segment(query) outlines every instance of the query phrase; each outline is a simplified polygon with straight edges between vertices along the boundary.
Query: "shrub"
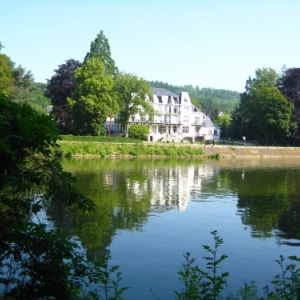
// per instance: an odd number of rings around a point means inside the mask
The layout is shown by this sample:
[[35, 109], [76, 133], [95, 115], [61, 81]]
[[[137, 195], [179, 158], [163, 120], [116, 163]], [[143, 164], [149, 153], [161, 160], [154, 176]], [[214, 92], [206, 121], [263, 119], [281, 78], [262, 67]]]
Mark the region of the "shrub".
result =
[[136, 138], [142, 140], [147, 140], [148, 134], [149, 134], [149, 130], [147, 126], [143, 125], [131, 125], [128, 130], [128, 134], [130, 138]]

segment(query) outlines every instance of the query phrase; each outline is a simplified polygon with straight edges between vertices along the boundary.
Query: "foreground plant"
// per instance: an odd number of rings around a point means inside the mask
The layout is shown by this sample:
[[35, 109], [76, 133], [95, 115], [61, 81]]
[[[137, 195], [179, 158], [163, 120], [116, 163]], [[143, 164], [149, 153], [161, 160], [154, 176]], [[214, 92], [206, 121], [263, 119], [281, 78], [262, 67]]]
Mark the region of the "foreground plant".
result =
[[180, 299], [186, 300], [199, 299], [217, 299], [220, 295], [226, 284], [226, 281], [229, 275], [228, 271], [219, 275], [218, 276], [217, 270], [221, 262], [225, 260], [228, 256], [224, 254], [217, 258], [217, 251], [220, 246], [223, 242], [223, 239], [220, 238], [217, 231], [210, 232], [212, 233], [214, 240], [214, 247], [212, 248], [207, 245], [203, 245], [204, 250], [205, 250], [211, 255], [203, 257], [207, 261], [206, 266], [207, 271], [201, 270], [198, 266], [194, 266], [196, 259], [194, 258], [190, 258], [190, 253], [187, 252], [184, 256], [186, 262], [182, 264], [184, 270], [178, 271], [179, 279], [182, 283], [183, 281], [184, 286], [183, 290], [180, 292], [175, 291], [176, 296]]
[[184, 255], [185, 261], [182, 265], [184, 267], [178, 273], [180, 281], [185, 285], [180, 292], [175, 291], [178, 300], [198, 300], [202, 299], [209, 300], [213, 299], [242, 300], [293, 300], [300, 299], [300, 270], [296, 263], [300, 263], [300, 258], [296, 256], [288, 256], [293, 263], [284, 266], [285, 259], [281, 256], [276, 262], [280, 267], [281, 273], [275, 276], [271, 283], [264, 288], [264, 296], [259, 296], [257, 285], [253, 280], [249, 283], [244, 283], [235, 296], [230, 293], [226, 297], [222, 293], [227, 284], [227, 280], [229, 276], [229, 272], [224, 272], [219, 275], [217, 271], [221, 262], [225, 260], [228, 256], [224, 254], [219, 257], [217, 255], [218, 248], [222, 245], [223, 241], [219, 236], [217, 231], [211, 232], [214, 239], [214, 248], [203, 244], [202, 248], [211, 255], [203, 257], [207, 261], [205, 271], [195, 265], [196, 259], [190, 257], [189, 251]]
[[64, 215], [68, 206], [76, 205], [83, 211], [89, 211], [94, 210], [94, 203], [80, 194], [74, 186], [75, 179], [70, 173], [64, 172], [60, 162], [53, 157], [52, 149], [58, 149], [57, 141], [58, 135], [56, 126], [51, 117], [39, 114], [27, 105], [20, 105], [10, 101], [4, 96], [0, 96], [0, 231], [0, 299], [79, 299], [83, 297], [85, 288], [92, 283], [105, 286], [106, 292], [112, 284], [114, 293], [111, 297], [107, 291], [104, 297], [97, 295], [98, 299], [121, 299], [122, 289], [118, 288], [122, 276], [118, 273], [115, 280], [110, 279], [118, 267], [108, 267], [107, 263], [109, 256], [105, 255], [103, 260], [97, 264], [93, 264], [87, 261], [85, 254], [76, 242], [68, 237], [62, 230], [50, 227], [44, 214], [46, 207], [50, 207], [58, 214]]

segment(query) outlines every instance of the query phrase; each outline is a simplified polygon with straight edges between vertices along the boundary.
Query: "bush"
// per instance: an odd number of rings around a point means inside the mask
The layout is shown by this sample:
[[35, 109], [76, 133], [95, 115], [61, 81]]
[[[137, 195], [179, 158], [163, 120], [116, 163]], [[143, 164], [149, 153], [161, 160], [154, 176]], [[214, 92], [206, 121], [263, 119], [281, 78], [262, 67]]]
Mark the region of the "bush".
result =
[[149, 134], [149, 130], [147, 126], [143, 125], [131, 125], [128, 130], [128, 134], [130, 138], [136, 138], [142, 140], [147, 140], [148, 134]]

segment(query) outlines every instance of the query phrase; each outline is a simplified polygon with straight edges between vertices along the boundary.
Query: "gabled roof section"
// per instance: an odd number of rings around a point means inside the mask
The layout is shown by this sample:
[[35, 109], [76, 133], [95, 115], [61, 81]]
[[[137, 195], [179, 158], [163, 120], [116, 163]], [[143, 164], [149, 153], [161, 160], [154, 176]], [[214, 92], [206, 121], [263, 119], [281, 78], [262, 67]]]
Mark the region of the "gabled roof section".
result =
[[152, 88], [152, 91], [153, 95], [160, 96], [167, 96], [178, 97], [179, 99], [180, 95], [172, 92], [164, 88]]
[[217, 125], [209, 119], [207, 118], [203, 120], [203, 124], [207, 127], [212, 127], [219, 128], [219, 126]]

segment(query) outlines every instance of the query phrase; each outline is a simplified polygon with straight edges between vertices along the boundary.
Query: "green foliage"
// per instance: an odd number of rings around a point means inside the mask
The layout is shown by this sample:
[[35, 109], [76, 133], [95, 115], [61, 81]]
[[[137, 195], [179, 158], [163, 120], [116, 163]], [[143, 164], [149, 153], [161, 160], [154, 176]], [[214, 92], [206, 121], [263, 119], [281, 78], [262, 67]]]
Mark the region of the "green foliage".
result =
[[[271, 283], [274, 287], [274, 290], [270, 290], [267, 286], [265, 289], [267, 296], [268, 294], [268, 299], [299, 299], [300, 295], [300, 269], [294, 264], [290, 264], [285, 267], [284, 264], [284, 260], [283, 256], [279, 256], [281, 257], [276, 261], [281, 269], [281, 274], [275, 276]], [[293, 256], [288, 257], [295, 262], [299, 262], [300, 258]]]
[[0, 53], [0, 96], [7, 97], [11, 100], [15, 102], [24, 103], [28, 104], [41, 113], [46, 113], [46, 109], [49, 103], [49, 101], [43, 96], [43, 92], [44, 87], [42, 83], [34, 83], [32, 74], [30, 71], [26, 71], [21, 65], [15, 67], [15, 63], [11, 61], [9, 57], [5, 55]]
[[0, 97], [4, 96], [8, 97], [13, 91], [14, 83], [14, 81], [11, 68], [11, 61], [8, 56], [5, 55], [0, 53]]
[[119, 113], [120, 118], [120, 122], [125, 133], [127, 129], [126, 126], [130, 116], [139, 113], [141, 120], [147, 115], [151, 118], [155, 113], [153, 108], [146, 99], [146, 97], [152, 97], [151, 88], [147, 81], [132, 74], [124, 73], [119, 73], [115, 79], [115, 89], [118, 100], [120, 110]]
[[133, 138], [143, 140], [147, 140], [148, 134], [149, 134], [149, 130], [147, 126], [143, 125], [131, 125], [128, 130], [128, 132], [129, 138]]
[[215, 109], [224, 113], [230, 114], [235, 108], [238, 104], [239, 100], [239, 93], [234, 91], [214, 89], [210, 88], [199, 88], [198, 86], [194, 87], [192, 85], [178, 86], [174, 86], [167, 83], [160, 82], [154, 81], [150, 81], [149, 84], [153, 87], [158, 87], [165, 88], [171, 91], [176, 93], [180, 93], [184, 91], [188, 92], [192, 102], [195, 106], [199, 108], [205, 113], [211, 117]]
[[119, 137], [95, 136], [86, 136], [60, 135], [60, 139], [63, 141], [69, 141], [92, 142], [111, 143], [142, 143], [142, 141], [138, 139], [134, 139], [125, 137]]
[[93, 42], [91, 42], [90, 48], [90, 52], [87, 53], [84, 61], [85, 65], [88, 59], [95, 58], [99, 60], [104, 64], [106, 73], [112, 76], [116, 75], [118, 73], [118, 69], [116, 66], [114, 61], [111, 56], [110, 46], [108, 40], [105, 36], [103, 30], [102, 32], [102, 29]]
[[221, 136], [222, 138], [226, 138], [230, 137], [230, 133], [231, 133], [229, 129], [231, 124], [231, 119], [230, 115], [221, 115], [223, 116], [218, 116], [215, 122], [219, 127], [220, 125], [221, 131]]
[[218, 276], [217, 270], [219, 266], [228, 256], [224, 254], [219, 257], [217, 255], [217, 251], [223, 241], [218, 235], [218, 231], [214, 231], [210, 233], [214, 236], [214, 247], [212, 248], [207, 245], [203, 245], [203, 249], [211, 255], [203, 257], [207, 261], [206, 266], [207, 271], [201, 270], [198, 266], [194, 266], [196, 259], [194, 258], [190, 258], [190, 253], [187, 253], [184, 255], [185, 261], [182, 265], [184, 269], [178, 272], [179, 280], [183, 283], [184, 287], [181, 292], [175, 292], [176, 296], [180, 299], [188, 300], [197, 299], [216, 299], [220, 298], [221, 294], [229, 274], [228, 272], [222, 273]]
[[98, 135], [105, 135], [105, 130], [104, 126], [107, 116], [113, 115], [117, 112], [118, 108], [117, 104], [113, 95], [113, 80], [111, 76], [106, 73], [104, 64], [98, 58], [92, 58], [87, 60], [83, 66], [77, 69], [74, 77], [76, 85], [76, 89], [72, 97], [73, 98], [68, 98], [69, 107], [74, 121], [74, 129], [76, 133], [83, 135], [89, 134], [97, 136]]
[[246, 83], [246, 92], [241, 94], [240, 105], [235, 111], [232, 116], [232, 129], [235, 137], [247, 136], [248, 140], [264, 140], [265, 145], [266, 144], [282, 143], [288, 139], [295, 128], [295, 122], [293, 121], [292, 114], [293, 105], [283, 96], [276, 86], [278, 79], [277, 73], [272, 69], [258, 69], [256, 72], [256, 78], [249, 78]]
[[[87, 298], [100, 299], [120, 299], [124, 288], [119, 288], [121, 274], [116, 272], [119, 267], [108, 267], [108, 261], [109, 257], [106, 253], [102, 261], [95, 265], [88, 262], [83, 251], [79, 247], [77, 243], [69, 239], [64, 232], [58, 229], [49, 228], [42, 214], [47, 207], [52, 207], [57, 214], [64, 214], [67, 206], [76, 205], [83, 211], [90, 211], [94, 209], [94, 203], [79, 193], [77, 189], [73, 186], [75, 179], [70, 173], [64, 172], [59, 162], [53, 158], [51, 148], [58, 149], [56, 141], [58, 137], [55, 124], [49, 116], [39, 114], [28, 105], [11, 102], [6, 97], [0, 97], [0, 128], [0, 223], [1, 232], [0, 247], [0, 299], [77, 299], [85, 296], [84, 287], [92, 283], [99, 284], [105, 291], [103, 298], [97, 291], [90, 292]], [[112, 297], [108, 293], [111, 288], [113, 292]], [[111, 278], [116, 273], [116, 280]]]
[[229, 293], [229, 296], [225, 297], [222, 293], [227, 285], [227, 280], [229, 277], [229, 272], [217, 273], [221, 263], [229, 257], [224, 254], [217, 257], [217, 250], [223, 243], [223, 239], [220, 238], [217, 231], [211, 232], [214, 239], [214, 247], [203, 245], [203, 249], [210, 255], [204, 257], [206, 264], [205, 271], [195, 265], [196, 259], [191, 257], [188, 251], [184, 256], [185, 261], [182, 265], [182, 269], [178, 272], [179, 280], [183, 285], [182, 291], [174, 291], [178, 299], [189, 300], [203, 299], [207, 300], [211, 299], [244, 300], [277, 300], [286, 299], [288, 300], [299, 299], [300, 295], [300, 270], [296, 263], [300, 262], [300, 258], [296, 256], [290, 256], [289, 258], [293, 263], [285, 266], [283, 256], [276, 260], [280, 268], [282, 274], [274, 276], [270, 286], [265, 286], [264, 291], [265, 297], [259, 295], [257, 287], [254, 281], [247, 283], [243, 282], [243, 286], [239, 290], [235, 296]]
[[[203, 156], [204, 152], [202, 147], [198, 147], [184, 146], [180, 145], [176, 146], [174, 144], [164, 145], [149, 144], [145, 145], [140, 142], [136, 143], [99, 143], [77, 142], [60, 142], [60, 148], [54, 152], [58, 157], [67, 156], [84, 155], [88, 156], [90, 155], [94, 155], [103, 157], [111, 155], [118, 156], [128, 155], [135, 156]], [[212, 158], [216, 158], [219, 156], [217, 154]]]
[[97, 286], [96, 290], [87, 293], [81, 290], [80, 299], [93, 299], [98, 300], [102, 299], [109, 300], [119, 300], [123, 299], [122, 296], [123, 292], [129, 288], [127, 287], [119, 287], [120, 283], [122, 279], [122, 275], [119, 271], [119, 266], [110, 266], [109, 261], [111, 258], [110, 250], [106, 249], [102, 254], [99, 259], [94, 262], [92, 271], [89, 275], [90, 282], [96, 284]]

